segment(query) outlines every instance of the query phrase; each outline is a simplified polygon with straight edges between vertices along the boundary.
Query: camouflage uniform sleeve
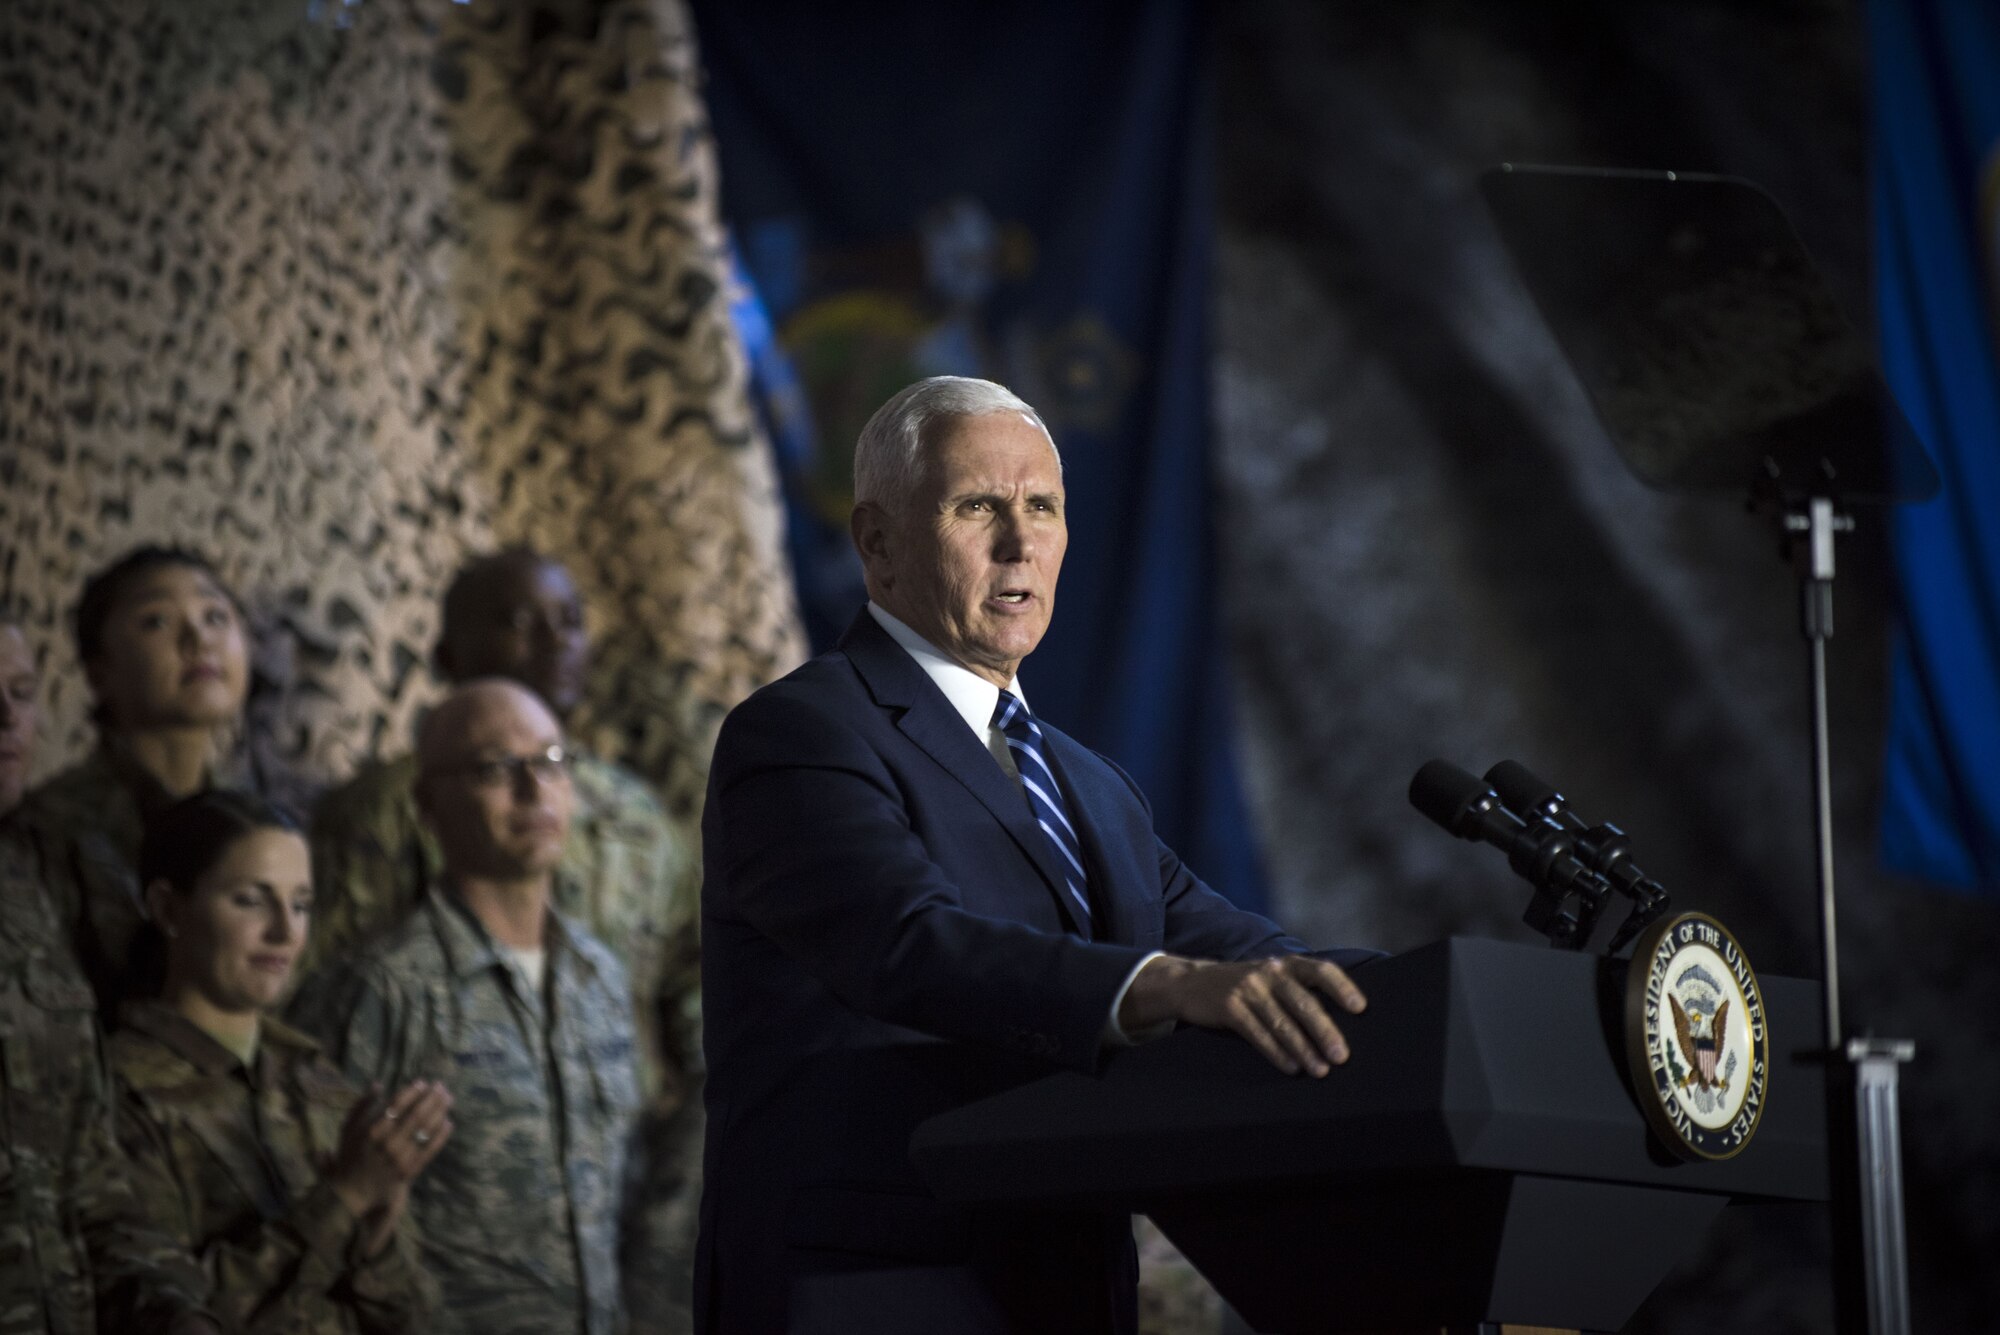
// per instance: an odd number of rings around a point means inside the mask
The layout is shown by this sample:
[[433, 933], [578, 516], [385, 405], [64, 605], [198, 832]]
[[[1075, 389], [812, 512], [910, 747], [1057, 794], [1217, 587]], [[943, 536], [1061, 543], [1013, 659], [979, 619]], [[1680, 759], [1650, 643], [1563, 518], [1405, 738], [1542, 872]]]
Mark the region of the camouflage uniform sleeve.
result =
[[[318, 1039], [327, 1058], [353, 1082], [393, 1091], [414, 1077], [426, 1046], [421, 1030], [423, 1016], [383, 970], [364, 962], [337, 966], [307, 980], [287, 1011], [287, 1021]], [[420, 1263], [414, 1223], [406, 1213], [389, 1245], [372, 1258], [357, 1258], [344, 1291], [358, 1313], [363, 1331], [388, 1335], [428, 1329], [439, 1302], [436, 1283]]]
[[421, 1264], [413, 1219], [406, 1212], [389, 1244], [374, 1256], [362, 1260], [353, 1272], [346, 1291], [366, 1335], [395, 1335], [431, 1329], [440, 1299], [435, 1281]]
[[698, 1079], [702, 1071], [701, 1029], [700, 945], [699, 941], [701, 862], [694, 838], [673, 830], [662, 860], [662, 877], [668, 888], [666, 895], [668, 930], [656, 992], [656, 1009], [664, 1017], [666, 1049], [689, 1080]]
[[688, 1094], [700, 1071], [699, 864], [686, 839], [655, 804], [649, 803], [648, 819], [657, 823], [658, 835], [651, 842], [644, 875], [650, 888], [652, 939], [636, 945], [629, 958], [642, 1064], [660, 1067], [656, 1096], [661, 1105], [670, 1109]]
[[205, 1277], [184, 1244], [156, 1227], [126, 1176], [129, 1167], [116, 1139], [107, 1068], [100, 1048], [88, 1063], [86, 1097], [79, 1110], [77, 1151], [72, 1157], [74, 1175], [69, 1188], [93, 1274], [100, 1327], [106, 1330], [169, 1330], [176, 1319], [192, 1313], [213, 1316], [202, 1304], [208, 1292]]
[[422, 1017], [385, 970], [365, 962], [338, 966], [308, 978], [287, 1009], [286, 1021], [318, 1040], [329, 1060], [356, 1084], [394, 1090], [420, 1074], [417, 1068], [423, 1053]]
[[421, 843], [416, 830], [410, 826], [392, 789], [365, 776], [326, 795], [314, 812], [310, 834], [315, 899], [312, 928], [301, 969], [302, 977], [338, 959], [393, 922], [420, 895], [424, 881]]
[[316, 1313], [324, 1313], [325, 1295], [336, 1287], [349, 1267], [358, 1224], [330, 1187], [321, 1181], [284, 1214], [200, 1246], [194, 1210], [176, 1170], [175, 1132], [155, 1119], [141, 1100], [128, 1093], [121, 1106], [118, 1137], [128, 1163], [133, 1191], [151, 1224], [186, 1254], [196, 1256], [206, 1276], [213, 1309], [233, 1328], [255, 1333], [312, 1331]]
[[598, 849], [605, 900], [578, 914], [624, 963], [630, 978], [643, 1084], [655, 1106], [670, 1112], [689, 1093], [699, 1066], [699, 863], [687, 834], [667, 815], [652, 791], [639, 777], [614, 764], [600, 762], [579, 773], [579, 802], [588, 798], [603, 845]]

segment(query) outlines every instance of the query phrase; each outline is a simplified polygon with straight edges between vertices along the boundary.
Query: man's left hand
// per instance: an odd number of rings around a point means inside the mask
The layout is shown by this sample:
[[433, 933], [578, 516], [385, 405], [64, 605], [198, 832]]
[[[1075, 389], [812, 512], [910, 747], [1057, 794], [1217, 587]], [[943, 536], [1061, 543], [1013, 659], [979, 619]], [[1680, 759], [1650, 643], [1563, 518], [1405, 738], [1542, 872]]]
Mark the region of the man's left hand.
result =
[[1301, 955], [1232, 963], [1201, 961], [1163, 954], [1147, 963], [1135, 976], [1119, 1009], [1118, 1024], [1132, 1034], [1169, 1020], [1238, 1033], [1289, 1075], [1303, 1070], [1320, 1077], [1349, 1056], [1347, 1042], [1327, 1010], [1326, 998], [1350, 1013], [1361, 1013], [1367, 1002], [1361, 992], [1338, 965]]

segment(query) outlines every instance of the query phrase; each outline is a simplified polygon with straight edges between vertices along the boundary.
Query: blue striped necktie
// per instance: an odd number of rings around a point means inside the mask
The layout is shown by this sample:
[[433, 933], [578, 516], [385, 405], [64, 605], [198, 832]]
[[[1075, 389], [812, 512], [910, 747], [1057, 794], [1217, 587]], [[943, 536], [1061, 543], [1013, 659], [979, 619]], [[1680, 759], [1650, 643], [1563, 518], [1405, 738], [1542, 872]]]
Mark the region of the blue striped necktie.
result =
[[1082, 861], [1080, 843], [1058, 785], [1044, 755], [1041, 730], [1020, 700], [1003, 689], [999, 694], [991, 724], [1001, 730], [1012, 753], [1033, 816], [1059, 856], [1069, 895], [1077, 909], [1081, 933], [1087, 940], [1094, 935], [1087, 876]]

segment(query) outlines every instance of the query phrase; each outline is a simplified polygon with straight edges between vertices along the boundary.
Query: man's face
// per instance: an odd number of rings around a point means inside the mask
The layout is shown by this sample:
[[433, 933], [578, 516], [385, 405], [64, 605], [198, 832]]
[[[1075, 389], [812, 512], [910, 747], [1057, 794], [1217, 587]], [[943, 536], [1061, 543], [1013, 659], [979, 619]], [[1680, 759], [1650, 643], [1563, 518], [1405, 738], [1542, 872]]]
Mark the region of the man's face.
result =
[[451, 680], [462, 682], [492, 675], [518, 681], [543, 698], [559, 716], [568, 716], [582, 699], [588, 666], [588, 649], [582, 600], [567, 571], [559, 563], [526, 557], [491, 569], [473, 591], [461, 620], [454, 624], [440, 660]]
[[1016, 412], [996, 412], [952, 421], [930, 454], [923, 482], [901, 515], [857, 514], [855, 529], [873, 594], [883, 607], [968, 669], [1004, 688], [1047, 631], [1067, 538], [1063, 485], [1055, 452], [1043, 430]]
[[437, 837], [447, 871], [458, 874], [513, 881], [550, 872], [560, 861], [573, 807], [573, 787], [567, 769], [549, 759], [551, 749], [562, 747], [561, 727], [540, 701], [509, 685], [463, 701], [463, 716], [423, 763], [419, 795], [424, 815]]
[[38, 716], [38, 675], [33, 656], [20, 627], [0, 622], [0, 816], [19, 804], [32, 760]]

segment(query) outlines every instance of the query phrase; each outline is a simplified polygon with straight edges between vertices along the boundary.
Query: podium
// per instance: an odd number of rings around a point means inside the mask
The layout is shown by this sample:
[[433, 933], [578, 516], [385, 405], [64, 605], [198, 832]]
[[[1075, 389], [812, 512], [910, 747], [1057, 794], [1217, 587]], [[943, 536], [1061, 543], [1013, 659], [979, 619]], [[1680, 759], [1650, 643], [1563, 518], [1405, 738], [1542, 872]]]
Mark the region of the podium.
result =
[[1828, 1197], [1823, 1068], [1797, 1058], [1818, 1048], [1819, 996], [1812, 982], [1762, 977], [1772, 1063], [1762, 1119], [1751, 1142], [1732, 1159], [1686, 1163], [1653, 1139], [1628, 1080], [1624, 1051], [1625, 961], [1495, 941], [1453, 938], [1354, 970], [1370, 1002], [1365, 1014], [1341, 1019], [1353, 1056], [1324, 1079], [1285, 1076], [1235, 1036], [1192, 1030], [1115, 1055], [1102, 1075], [1057, 1074], [930, 1119], [912, 1137], [911, 1157], [938, 1198], [963, 1203], [1101, 1206], [1148, 1214], [1253, 1328], [1265, 1335], [1477, 1329], [1485, 1323], [1615, 1332], [1675, 1266], [1695, 1253], [1705, 1230], [1730, 1200], [1821, 1201]]

